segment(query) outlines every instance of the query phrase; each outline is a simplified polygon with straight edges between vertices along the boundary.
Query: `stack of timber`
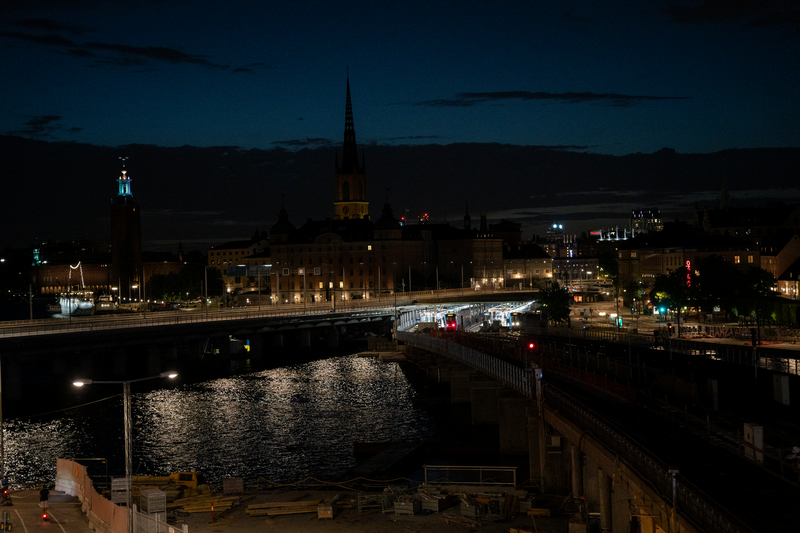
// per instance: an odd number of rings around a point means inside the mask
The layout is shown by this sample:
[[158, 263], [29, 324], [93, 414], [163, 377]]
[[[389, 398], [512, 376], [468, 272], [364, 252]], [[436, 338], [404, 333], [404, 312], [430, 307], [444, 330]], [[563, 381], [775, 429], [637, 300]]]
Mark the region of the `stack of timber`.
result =
[[229, 510], [240, 503], [240, 497], [224, 497], [217, 495], [211, 495], [211, 494], [179, 499], [166, 505], [168, 510], [176, 510], [188, 513], [209, 512], [213, 511], [218, 513], [222, 513]]
[[246, 511], [249, 516], [274, 516], [296, 514], [317, 513], [320, 500], [315, 500], [311, 501], [279, 502], [270, 502], [259, 504], [254, 504], [248, 505]]

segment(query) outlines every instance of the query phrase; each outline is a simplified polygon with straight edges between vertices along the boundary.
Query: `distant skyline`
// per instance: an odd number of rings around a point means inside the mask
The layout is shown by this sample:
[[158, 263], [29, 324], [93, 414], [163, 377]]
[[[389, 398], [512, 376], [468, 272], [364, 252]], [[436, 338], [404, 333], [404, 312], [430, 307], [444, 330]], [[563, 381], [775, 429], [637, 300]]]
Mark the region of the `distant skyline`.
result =
[[710, 153], [728, 148], [800, 147], [800, 1], [636, 1], [604, 3], [581, 1], [533, 2], [406, 2], [390, 4], [367, 2], [168, 2], [11, 0], [0, 5], [0, 78], [4, 111], [0, 116], [0, 133], [54, 141], [72, 141], [108, 146], [133, 144], [290, 148], [340, 146], [343, 131], [345, 79], [349, 71], [358, 144], [444, 144], [471, 142], [553, 146], [568, 150], [618, 155], [672, 148], [681, 153]]

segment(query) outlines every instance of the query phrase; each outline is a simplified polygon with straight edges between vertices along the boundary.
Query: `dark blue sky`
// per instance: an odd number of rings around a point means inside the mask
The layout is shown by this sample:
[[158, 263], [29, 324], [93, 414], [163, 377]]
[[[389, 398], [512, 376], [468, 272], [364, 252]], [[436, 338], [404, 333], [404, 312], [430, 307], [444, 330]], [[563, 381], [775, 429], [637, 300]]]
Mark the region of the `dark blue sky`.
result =
[[568, 146], [583, 150], [618, 155], [670, 147], [680, 152], [711, 152], [728, 148], [800, 146], [800, 2], [794, 0], [634, 1], [626, 2], [550, 1], [364, 2], [306, 1], [282, 2], [234, 1], [7, 1], [0, 8], [0, 66], [1, 132], [49, 140], [67, 140], [111, 146], [134, 143], [258, 148], [314, 146], [342, 143], [345, 77], [349, 68], [358, 143], [407, 144], [474, 142]]

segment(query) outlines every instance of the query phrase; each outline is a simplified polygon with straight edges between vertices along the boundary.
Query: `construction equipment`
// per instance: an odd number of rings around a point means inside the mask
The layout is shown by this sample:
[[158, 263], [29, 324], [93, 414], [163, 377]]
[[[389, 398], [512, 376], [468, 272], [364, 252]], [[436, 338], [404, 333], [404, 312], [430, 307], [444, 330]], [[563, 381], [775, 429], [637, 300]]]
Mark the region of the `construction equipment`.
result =
[[184, 498], [198, 495], [210, 492], [207, 488], [202, 472], [179, 472], [164, 476], [132, 476], [133, 491], [156, 488], [166, 493], [167, 501], [171, 502], [179, 498]]

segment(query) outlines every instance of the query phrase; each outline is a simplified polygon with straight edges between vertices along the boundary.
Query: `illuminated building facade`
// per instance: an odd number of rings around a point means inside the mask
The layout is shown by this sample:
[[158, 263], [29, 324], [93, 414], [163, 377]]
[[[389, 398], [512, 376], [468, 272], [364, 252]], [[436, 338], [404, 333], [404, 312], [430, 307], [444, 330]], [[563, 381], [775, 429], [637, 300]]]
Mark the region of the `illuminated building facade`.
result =
[[661, 231], [665, 228], [658, 208], [649, 209], [633, 210], [631, 216], [631, 237], [640, 232], [646, 232]]

